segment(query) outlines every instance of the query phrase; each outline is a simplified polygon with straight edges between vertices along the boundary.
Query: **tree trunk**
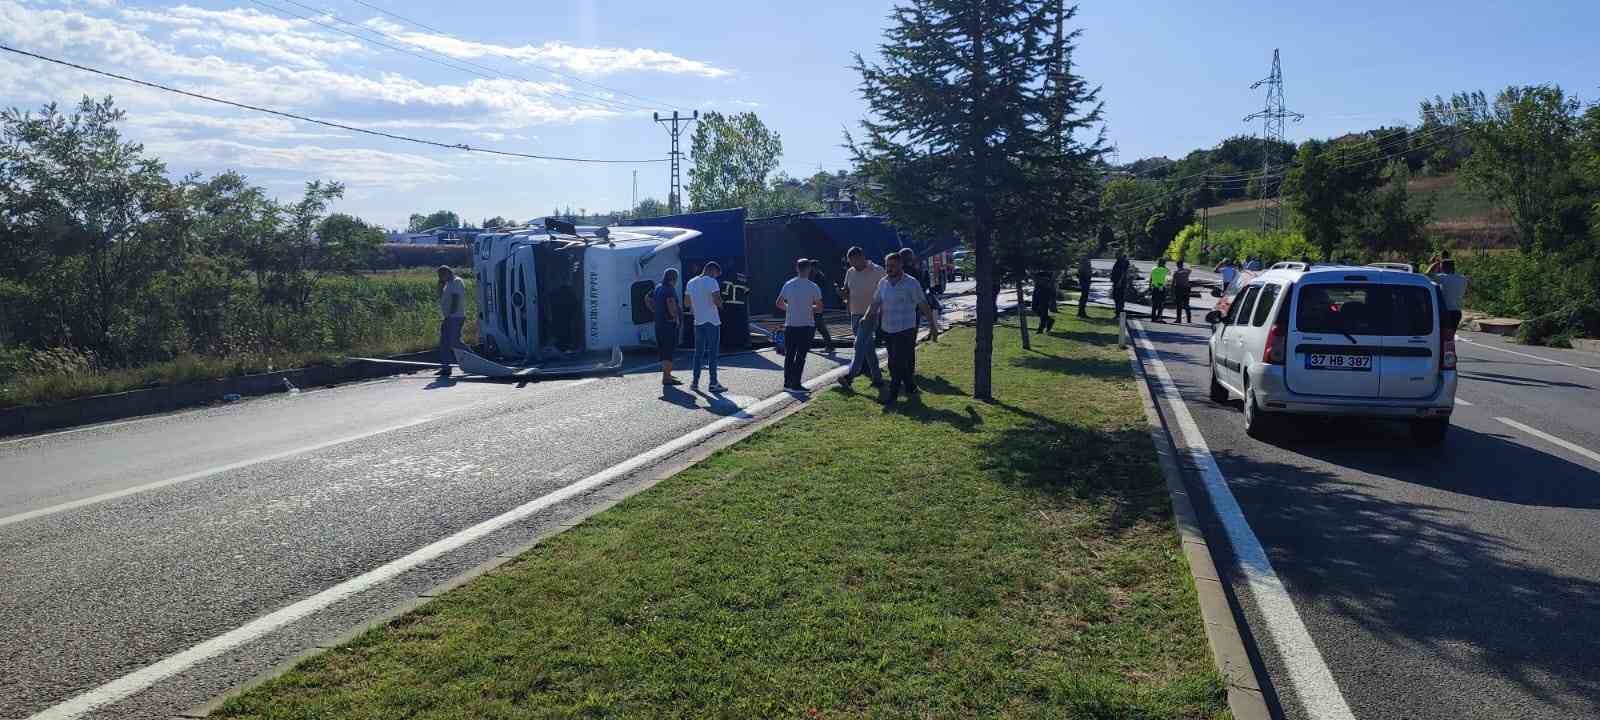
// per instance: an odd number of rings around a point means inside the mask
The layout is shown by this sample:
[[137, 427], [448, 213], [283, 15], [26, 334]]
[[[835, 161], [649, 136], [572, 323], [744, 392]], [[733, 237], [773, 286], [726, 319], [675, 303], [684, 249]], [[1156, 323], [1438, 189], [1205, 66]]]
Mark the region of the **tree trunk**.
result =
[[989, 151], [984, 131], [992, 122], [985, 116], [987, 95], [988, 65], [986, 50], [987, 17], [995, 13], [986, 1], [974, 9], [975, 15], [968, 31], [972, 41], [973, 55], [970, 69], [971, 135], [967, 142], [974, 162], [969, 192], [973, 193], [973, 241], [977, 279], [977, 317], [974, 353], [974, 398], [983, 401], [992, 401], [992, 364], [994, 326], [997, 314], [992, 243], [993, 213], [987, 194]]
[[975, 219], [972, 234], [977, 280], [977, 317], [974, 356], [974, 399], [987, 401], [993, 399], [991, 379], [994, 327], [997, 315], [997, 292], [993, 275], [993, 261], [989, 226], [985, 220], [988, 214], [985, 200], [980, 202], [979, 218]]
[[[1029, 334], [1029, 324], [1027, 308], [1025, 301], [1023, 287], [1024, 283], [1020, 278], [1017, 282], [1016, 290], [1018, 313], [1022, 347], [1026, 350], [1031, 350], [1031, 346]], [[1035, 287], [1035, 293], [1037, 293], [1037, 287]]]

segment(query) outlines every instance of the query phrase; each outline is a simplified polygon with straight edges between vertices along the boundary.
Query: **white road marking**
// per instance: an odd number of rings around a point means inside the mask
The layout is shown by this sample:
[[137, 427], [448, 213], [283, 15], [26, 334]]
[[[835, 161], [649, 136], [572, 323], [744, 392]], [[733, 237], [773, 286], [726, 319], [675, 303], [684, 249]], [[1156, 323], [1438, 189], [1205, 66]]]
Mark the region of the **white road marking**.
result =
[[1458, 336], [1459, 341], [1478, 347], [1528, 358], [1590, 372], [1600, 374], [1600, 369], [1596, 369], [1536, 355], [1497, 347]]
[[1201, 476], [1214, 511], [1222, 523], [1270, 637], [1282, 660], [1290, 683], [1309, 717], [1315, 720], [1353, 720], [1353, 715], [1309, 632], [1229, 487], [1165, 365], [1144, 332], [1143, 322], [1132, 321], [1136, 345], [1143, 349], [1158, 381], [1157, 395], [1166, 401], [1181, 437], [1178, 450], [1186, 453]]
[[1454, 400], [1456, 404], [1470, 407], [1475, 404], [1460, 397], [1458, 395]]
[[[96, 709], [124, 699], [197, 664], [245, 644], [484, 537], [507, 526], [696, 445], [721, 432], [750, 421], [797, 399], [787, 391], [767, 398], [749, 409], [749, 417], [728, 417], [525, 504], [418, 549], [402, 557], [206, 641], [88, 691], [33, 715], [33, 720], [64, 720], [78, 718]], [[843, 365], [805, 382], [810, 389], [823, 388], [849, 370]]]
[[1495, 417], [1497, 421], [1517, 429], [1594, 461], [1600, 464], [1600, 454], [1583, 447], [1524, 424], [1504, 417]]

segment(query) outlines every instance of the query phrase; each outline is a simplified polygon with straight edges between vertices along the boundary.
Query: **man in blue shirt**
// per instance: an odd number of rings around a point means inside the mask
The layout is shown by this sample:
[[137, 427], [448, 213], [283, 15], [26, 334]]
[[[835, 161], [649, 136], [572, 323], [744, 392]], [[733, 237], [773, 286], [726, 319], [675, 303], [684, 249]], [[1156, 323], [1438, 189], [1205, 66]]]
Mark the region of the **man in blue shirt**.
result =
[[677, 269], [668, 268], [664, 273], [662, 279], [646, 298], [646, 305], [654, 313], [657, 349], [662, 368], [662, 386], [674, 386], [683, 384], [672, 376], [674, 354], [678, 338], [680, 311], [676, 287], [679, 278]]

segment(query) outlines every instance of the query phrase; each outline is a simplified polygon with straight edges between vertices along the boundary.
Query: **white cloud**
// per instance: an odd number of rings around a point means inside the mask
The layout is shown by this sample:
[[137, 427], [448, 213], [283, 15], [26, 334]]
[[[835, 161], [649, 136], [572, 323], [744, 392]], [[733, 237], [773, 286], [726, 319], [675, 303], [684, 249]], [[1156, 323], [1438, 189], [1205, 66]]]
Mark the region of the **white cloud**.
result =
[[404, 190], [438, 182], [459, 180], [451, 163], [416, 154], [357, 148], [344, 148], [305, 144], [286, 146], [263, 146], [230, 140], [210, 139], [147, 144], [146, 150], [159, 156], [181, 157], [186, 164], [289, 172], [309, 178], [321, 178], [369, 188], [378, 187]]
[[296, 33], [251, 34], [210, 28], [184, 27], [171, 34], [172, 39], [196, 42], [200, 47], [218, 47], [259, 56], [263, 58], [300, 66], [321, 68], [326, 67], [321, 58], [337, 55], [360, 53], [365, 49], [355, 40], [337, 40]]
[[714, 78], [730, 75], [730, 71], [699, 61], [685, 58], [663, 51], [645, 48], [580, 47], [558, 42], [547, 42], [541, 45], [508, 46], [467, 41], [447, 35], [414, 31], [379, 18], [367, 20], [366, 25], [399, 41], [458, 59], [505, 58], [528, 64], [563, 68], [581, 74], [595, 76], [624, 72], [653, 72], [669, 74], [683, 74]]

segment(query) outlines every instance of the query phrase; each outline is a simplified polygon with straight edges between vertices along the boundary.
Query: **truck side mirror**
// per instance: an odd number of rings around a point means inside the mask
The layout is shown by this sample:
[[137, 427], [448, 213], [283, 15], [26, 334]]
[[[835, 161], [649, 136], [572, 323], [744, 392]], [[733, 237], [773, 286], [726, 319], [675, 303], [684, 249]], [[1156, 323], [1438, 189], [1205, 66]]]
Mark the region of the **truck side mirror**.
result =
[[1214, 325], [1222, 321], [1223, 315], [1220, 311], [1212, 310], [1205, 317], [1206, 322]]

